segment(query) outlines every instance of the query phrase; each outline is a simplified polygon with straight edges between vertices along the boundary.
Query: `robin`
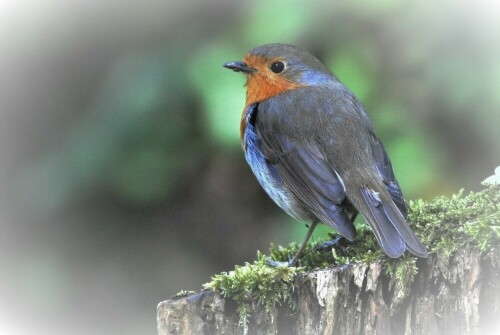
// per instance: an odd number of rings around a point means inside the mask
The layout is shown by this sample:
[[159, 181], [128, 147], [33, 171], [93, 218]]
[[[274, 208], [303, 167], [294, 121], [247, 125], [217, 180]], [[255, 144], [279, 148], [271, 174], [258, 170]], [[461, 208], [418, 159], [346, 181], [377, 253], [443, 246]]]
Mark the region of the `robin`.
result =
[[240, 131], [245, 157], [260, 184], [276, 204], [295, 219], [310, 222], [309, 229], [299, 251], [287, 264], [294, 267], [300, 257], [308, 240], [318, 223], [322, 222], [329, 225], [349, 241], [353, 241], [356, 234], [353, 222], [359, 212], [364, 216], [371, 227], [383, 252], [391, 258], [398, 258], [407, 250], [416, 256], [427, 257], [427, 251], [406, 222], [407, 210], [400, 187], [395, 177], [390, 160], [381, 142], [376, 135], [363, 106], [349, 89], [344, 86], [327, 67], [307, 51], [292, 45], [279, 43], [260, 46], [253, 49], [240, 61], [224, 63], [224, 67], [246, 75], [246, 103], [241, 120]]

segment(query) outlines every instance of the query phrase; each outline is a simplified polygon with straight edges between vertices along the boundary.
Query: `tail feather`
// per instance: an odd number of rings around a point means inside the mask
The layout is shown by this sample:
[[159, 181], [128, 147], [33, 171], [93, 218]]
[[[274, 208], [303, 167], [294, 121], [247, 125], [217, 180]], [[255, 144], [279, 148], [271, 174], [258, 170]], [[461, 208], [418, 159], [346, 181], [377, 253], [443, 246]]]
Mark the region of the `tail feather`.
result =
[[394, 226], [406, 244], [407, 249], [413, 254], [419, 257], [426, 258], [428, 253], [425, 247], [411, 229], [400, 211], [391, 203], [384, 203], [384, 209], [388, 219]]
[[396, 207], [391, 198], [380, 194], [370, 189], [364, 188], [361, 192], [364, 202], [361, 204], [364, 210], [360, 209], [372, 228], [383, 251], [391, 258], [398, 258], [407, 250], [413, 254], [420, 257], [427, 257], [427, 251], [411, 229], [401, 213]]

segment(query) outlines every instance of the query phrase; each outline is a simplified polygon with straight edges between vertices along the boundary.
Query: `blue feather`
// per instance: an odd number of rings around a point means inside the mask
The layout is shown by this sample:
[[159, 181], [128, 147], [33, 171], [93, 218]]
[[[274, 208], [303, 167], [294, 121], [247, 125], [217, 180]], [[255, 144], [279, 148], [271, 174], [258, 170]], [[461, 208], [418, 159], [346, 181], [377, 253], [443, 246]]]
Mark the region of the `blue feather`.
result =
[[246, 160], [261, 186], [274, 202], [287, 213], [298, 220], [304, 219], [300, 213], [295, 213], [296, 203], [294, 195], [287, 189], [283, 186], [283, 182], [276, 168], [263, 155], [256, 134], [254, 124], [257, 114], [257, 103], [248, 107], [245, 116], [246, 126], [243, 138], [245, 146], [245, 156]]

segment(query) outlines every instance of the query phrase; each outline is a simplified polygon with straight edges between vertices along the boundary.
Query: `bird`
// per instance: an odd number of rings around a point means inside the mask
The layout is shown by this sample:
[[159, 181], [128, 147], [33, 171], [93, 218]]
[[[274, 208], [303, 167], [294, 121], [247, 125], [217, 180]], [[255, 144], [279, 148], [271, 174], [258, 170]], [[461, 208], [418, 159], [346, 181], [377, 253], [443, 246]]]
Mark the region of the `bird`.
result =
[[277, 205], [292, 217], [309, 224], [309, 229], [297, 253], [286, 265], [295, 266], [302, 255], [307, 242], [318, 224], [323, 223], [329, 225], [347, 240], [353, 241], [356, 235], [354, 220], [358, 213], [362, 214], [370, 226], [383, 252], [390, 258], [399, 258], [407, 251], [415, 256], [425, 258], [429, 253], [407, 223], [407, 210], [401, 189], [395, 177], [391, 162], [383, 145], [376, 134], [363, 105], [347, 87], [319, 60], [305, 49], [286, 43], [273, 43], [252, 48], [241, 61], [233, 61], [222, 64], [226, 68], [246, 75], [246, 100], [240, 123], [240, 132], [245, 158], [256, 178], [264, 190]]

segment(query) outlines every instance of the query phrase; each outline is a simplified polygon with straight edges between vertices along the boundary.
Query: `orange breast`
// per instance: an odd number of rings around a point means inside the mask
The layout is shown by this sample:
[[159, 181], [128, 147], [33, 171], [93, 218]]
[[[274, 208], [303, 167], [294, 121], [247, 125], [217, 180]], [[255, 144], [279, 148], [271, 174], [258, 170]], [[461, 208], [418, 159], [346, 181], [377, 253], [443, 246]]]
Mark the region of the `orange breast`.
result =
[[265, 73], [256, 73], [248, 76], [246, 85], [247, 89], [246, 98], [246, 105], [248, 106], [254, 103], [262, 101], [282, 93], [285, 91], [295, 89], [300, 87], [300, 85], [296, 83], [287, 80], [278, 76], [272, 76]]

